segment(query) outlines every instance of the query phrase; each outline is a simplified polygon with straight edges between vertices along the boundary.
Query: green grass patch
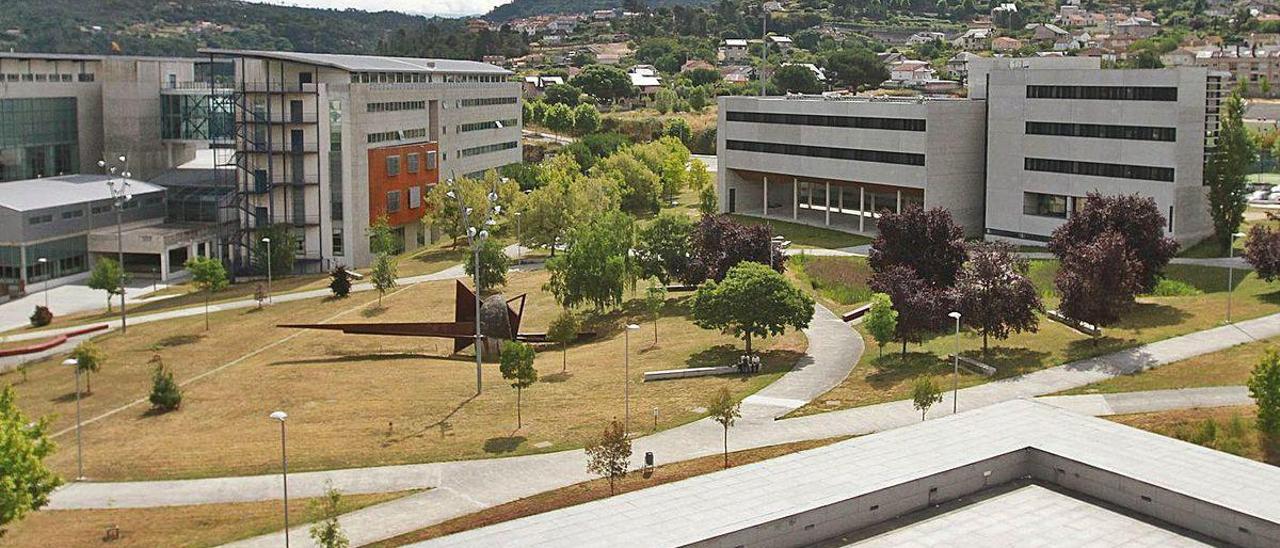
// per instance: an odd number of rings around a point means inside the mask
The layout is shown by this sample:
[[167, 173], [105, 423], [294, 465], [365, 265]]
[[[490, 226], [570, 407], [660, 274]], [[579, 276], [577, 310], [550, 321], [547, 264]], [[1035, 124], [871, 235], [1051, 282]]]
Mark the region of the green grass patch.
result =
[[729, 215], [736, 221], [744, 224], [757, 225], [766, 224], [772, 226], [774, 232], [783, 236], [792, 243], [792, 247], [799, 249], [804, 248], [812, 248], [835, 249], [857, 246], [871, 243], [872, 239], [868, 237], [820, 227], [771, 219], [765, 219], [737, 214]]
[[1173, 297], [1194, 296], [1203, 294], [1202, 290], [1184, 281], [1175, 279], [1165, 278], [1160, 278], [1156, 286], [1151, 293], [1152, 296], [1163, 297]]
[[869, 301], [872, 292], [867, 283], [873, 272], [863, 257], [797, 256], [789, 257], [788, 265], [799, 279], [806, 283], [824, 300], [834, 304], [840, 309], [848, 309]]

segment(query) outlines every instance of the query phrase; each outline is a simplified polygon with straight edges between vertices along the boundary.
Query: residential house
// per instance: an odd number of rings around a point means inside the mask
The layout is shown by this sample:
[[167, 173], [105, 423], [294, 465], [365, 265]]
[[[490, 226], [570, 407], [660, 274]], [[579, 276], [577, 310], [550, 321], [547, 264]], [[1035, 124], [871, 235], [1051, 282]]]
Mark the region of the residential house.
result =
[[966, 51], [980, 51], [990, 49], [993, 34], [992, 29], [988, 28], [972, 28], [953, 40], [952, 44]]
[[777, 47], [784, 52], [790, 50], [795, 46], [791, 38], [786, 36], [770, 35], [768, 38], [770, 44]]
[[661, 86], [661, 78], [656, 68], [651, 65], [635, 65], [627, 73], [633, 86], [637, 88], [642, 95], [651, 95], [657, 91]]
[[968, 69], [968, 65], [971, 60], [981, 57], [973, 52], [963, 51], [958, 53], [947, 61], [946, 67], [947, 71], [958, 76], [961, 79], [967, 78]]
[[890, 86], [902, 87], [916, 85], [931, 80], [935, 79], [935, 73], [928, 62], [915, 60], [906, 60], [890, 68]]
[[700, 59], [691, 59], [683, 64], [679, 72], [687, 72], [693, 70], [700, 69], [715, 70], [714, 66]]
[[1136, 17], [1130, 17], [1115, 25], [1114, 29], [1113, 36], [1118, 37], [1124, 37], [1138, 39], [1144, 39], [1153, 36], [1159, 32], [1161, 28], [1159, 24], [1150, 19], [1134, 16]]
[[735, 66], [724, 66], [720, 68], [720, 72], [724, 81], [732, 83], [747, 83], [751, 81], [755, 74], [754, 67], [737, 65]]
[[721, 58], [726, 62], [731, 63], [743, 61], [748, 57], [748, 41], [744, 39], [724, 39], [721, 49]]
[[946, 41], [946, 34], [939, 32], [926, 31], [924, 32], [917, 32], [909, 37], [906, 42], [907, 45], [916, 45], [928, 43], [936, 41]]
[[1025, 30], [1031, 31], [1034, 40], [1047, 44], [1052, 44], [1065, 37], [1070, 37], [1070, 33], [1056, 25], [1045, 23], [1030, 23], [1025, 26]]
[[546, 87], [553, 84], [564, 84], [564, 78], [559, 76], [549, 76], [531, 75], [523, 77], [523, 85], [522, 89], [524, 96], [529, 99], [540, 97], [544, 94]]
[[908, 59], [904, 54], [896, 51], [880, 52], [876, 54], [879, 60], [887, 67], [892, 67]]
[[814, 64], [810, 63], [795, 63], [788, 62], [780, 64], [783, 66], [800, 66], [808, 68], [815, 76], [819, 82], [826, 83], [827, 79], [825, 71]]
[[992, 50], [998, 53], [1007, 53], [1019, 50], [1024, 46], [1021, 40], [1009, 37], [997, 37], [992, 40]]

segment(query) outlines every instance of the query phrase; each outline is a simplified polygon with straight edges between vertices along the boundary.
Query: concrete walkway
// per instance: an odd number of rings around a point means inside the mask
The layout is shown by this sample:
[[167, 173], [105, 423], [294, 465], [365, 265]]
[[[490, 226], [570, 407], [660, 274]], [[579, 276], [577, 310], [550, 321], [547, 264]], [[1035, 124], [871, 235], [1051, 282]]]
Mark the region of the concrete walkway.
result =
[[1081, 414], [1096, 416], [1103, 416], [1185, 409], [1247, 405], [1253, 403], [1247, 388], [1243, 386], [1224, 386], [1220, 387], [1188, 388], [1121, 393], [1038, 397], [1038, 401]]
[[[51, 288], [46, 292], [39, 283], [29, 286], [33, 291], [22, 297], [0, 304], [0, 332], [22, 328], [30, 325], [29, 318], [36, 305], [46, 305], [46, 293], [48, 306], [56, 316], [64, 316], [82, 312], [103, 309], [106, 301], [106, 292], [89, 288], [86, 281], [76, 281]], [[144, 280], [130, 280], [126, 286], [126, 304], [130, 305], [152, 301], [146, 297], [155, 291], [167, 288], [167, 284], [160, 283], [154, 284]], [[113, 306], [118, 308], [119, 302], [118, 296], [113, 299]]]

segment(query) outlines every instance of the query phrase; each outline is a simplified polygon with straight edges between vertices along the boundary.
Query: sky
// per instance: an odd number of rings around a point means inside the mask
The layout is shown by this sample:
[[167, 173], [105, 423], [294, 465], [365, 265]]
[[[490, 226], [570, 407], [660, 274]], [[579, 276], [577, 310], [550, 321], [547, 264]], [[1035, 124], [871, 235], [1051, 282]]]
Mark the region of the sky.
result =
[[310, 7], [344, 9], [351, 8], [373, 11], [391, 10], [417, 14], [449, 16], [472, 15], [482, 15], [498, 5], [508, 3], [512, 0], [247, 0], [253, 2]]

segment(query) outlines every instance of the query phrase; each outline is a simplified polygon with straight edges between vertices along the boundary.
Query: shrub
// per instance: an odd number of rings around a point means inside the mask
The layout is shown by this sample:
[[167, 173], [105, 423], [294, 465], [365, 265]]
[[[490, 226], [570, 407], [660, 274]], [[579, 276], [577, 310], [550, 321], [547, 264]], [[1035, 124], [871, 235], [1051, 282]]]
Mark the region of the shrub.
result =
[[159, 355], [154, 355], [149, 362], [153, 367], [152, 380], [153, 384], [149, 399], [154, 409], [164, 412], [175, 410], [179, 407], [182, 399], [182, 391], [174, 379], [173, 373], [167, 369]]
[[33, 313], [30, 317], [30, 322], [33, 327], [43, 327], [48, 325], [52, 322], [54, 317], [51, 311], [48, 307], [37, 305], [35, 308]]
[[1203, 294], [1203, 291], [1192, 285], [1184, 281], [1161, 277], [1157, 282], [1155, 287], [1151, 293], [1152, 296], [1163, 297], [1197, 296]]
[[345, 268], [345, 266], [339, 265], [332, 271], [329, 287], [334, 296], [340, 298], [344, 298], [348, 296], [352, 287], [350, 274]]
[[826, 257], [814, 256], [796, 260], [798, 256], [790, 258], [799, 266], [799, 273], [823, 296], [843, 305], [858, 304], [869, 300], [872, 292], [867, 285], [872, 272], [870, 268], [864, 261], [837, 257]]

